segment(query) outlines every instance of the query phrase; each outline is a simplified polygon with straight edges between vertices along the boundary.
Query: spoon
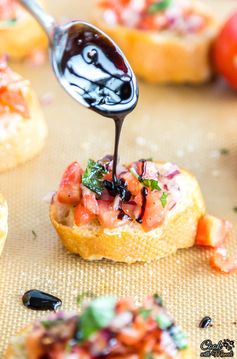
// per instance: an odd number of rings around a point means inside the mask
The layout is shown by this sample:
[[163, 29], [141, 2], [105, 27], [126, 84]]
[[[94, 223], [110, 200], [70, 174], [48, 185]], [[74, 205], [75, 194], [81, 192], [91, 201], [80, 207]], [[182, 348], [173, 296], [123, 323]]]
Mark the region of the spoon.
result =
[[115, 119], [123, 118], [136, 107], [138, 99], [138, 85], [134, 74], [126, 58], [120, 49], [110, 37], [96, 27], [84, 21], [74, 21], [62, 26], [58, 26], [53, 18], [48, 14], [33, 0], [19, 0], [20, 3], [32, 14], [42, 27], [48, 36], [49, 42], [51, 63], [55, 74], [58, 80], [63, 87], [73, 98], [86, 107], [91, 109], [101, 114], [101, 115]]

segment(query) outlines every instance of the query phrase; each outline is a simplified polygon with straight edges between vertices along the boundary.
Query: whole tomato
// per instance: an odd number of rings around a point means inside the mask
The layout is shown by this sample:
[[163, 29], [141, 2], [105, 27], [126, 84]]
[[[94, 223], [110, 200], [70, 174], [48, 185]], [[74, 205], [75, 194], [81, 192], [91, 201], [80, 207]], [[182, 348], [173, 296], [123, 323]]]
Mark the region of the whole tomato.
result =
[[221, 30], [215, 41], [213, 51], [213, 55], [215, 66], [218, 72], [225, 78], [232, 88], [237, 89], [237, 13], [236, 11], [225, 24]]

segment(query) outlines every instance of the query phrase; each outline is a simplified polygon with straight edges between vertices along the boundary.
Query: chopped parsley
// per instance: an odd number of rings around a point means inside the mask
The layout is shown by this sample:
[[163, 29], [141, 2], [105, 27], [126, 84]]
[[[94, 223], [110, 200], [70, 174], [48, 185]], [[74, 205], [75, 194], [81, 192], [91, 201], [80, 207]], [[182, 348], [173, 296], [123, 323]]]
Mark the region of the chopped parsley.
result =
[[33, 239], [36, 239], [37, 237], [37, 235], [35, 231], [33, 230], [32, 229]]
[[155, 14], [157, 12], [165, 10], [170, 6], [173, 0], [159, 0], [149, 6], [148, 11], [149, 14]]
[[141, 183], [146, 187], [150, 188], [153, 192], [153, 190], [158, 190], [160, 191], [161, 189], [159, 185], [157, 180], [151, 179], [144, 179], [140, 176], [138, 174], [134, 168], [131, 168], [130, 171], [139, 181]]
[[94, 192], [101, 197], [104, 186], [103, 183], [103, 176], [108, 173], [106, 169], [101, 164], [90, 159], [89, 159], [86, 170], [82, 177], [82, 184], [89, 189]]
[[139, 310], [139, 314], [143, 319], [147, 319], [150, 315], [152, 311], [151, 309], [142, 308]]
[[165, 205], [166, 207], [168, 194], [167, 192], [163, 192], [163, 193], [160, 199], [161, 203], [164, 209]]
[[[153, 179], [144, 179], [140, 176], [138, 174], [134, 168], [131, 168], [130, 171], [138, 180], [141, 183], [146, 187], [151, 189], [152, 191], [155, 190], [161, 191], [161, 187], [159, 185], [158, 181]], [[168, 194], [167, 192], [163, 192], [161, 197], [160, 200], [163, 207], [164, 209], [165, 205], [166, 207]]]
[[236, 205], [233, 209], [234, 212], [237, 213], [237, 207]]
[[221, 148], [220, 150], [220, 154], [223, 155], [228, 155], [230, 151], [228, 150], [230, 149], [225, 148]]
[[85, 310], [81, 316], [80, 323], [80, 327], [79, 329], [82, 341], [86, 340], [89, 338], [100, 329], [108, 327], [115, 315], [115, 310], [116, 298], [111, 296], [107, 296], [105, 297], [98, 298], [91, 302]]

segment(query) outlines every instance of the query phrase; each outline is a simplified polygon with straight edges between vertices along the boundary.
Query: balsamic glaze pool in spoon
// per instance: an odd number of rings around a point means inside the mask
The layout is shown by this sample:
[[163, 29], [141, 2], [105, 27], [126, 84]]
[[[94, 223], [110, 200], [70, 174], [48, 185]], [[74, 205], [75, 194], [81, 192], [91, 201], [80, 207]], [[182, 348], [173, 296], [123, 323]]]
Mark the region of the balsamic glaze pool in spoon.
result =
[[[135, 108], [138, 100], [138, 89], [135, 76], [129, 64], [121, 51], [109, 37], [94, 27], [88, 24], [75, 22], [65, 31], [58, 34], [57, 47], [53, 49], [56, 55], [53, 64], [56, 72], [59, 76], [63, 85], [70, 94], [78, 101], [87, 107], [106, 117], [110, 117], [114, 120], [116, 129], [114, 155], [113, 174], [113, 180], [116, 184], [116, 167], [118, 159], [118, 149], [121, 130], [125, 116]], [[54, 62], [58, 65], [56, 67]]]

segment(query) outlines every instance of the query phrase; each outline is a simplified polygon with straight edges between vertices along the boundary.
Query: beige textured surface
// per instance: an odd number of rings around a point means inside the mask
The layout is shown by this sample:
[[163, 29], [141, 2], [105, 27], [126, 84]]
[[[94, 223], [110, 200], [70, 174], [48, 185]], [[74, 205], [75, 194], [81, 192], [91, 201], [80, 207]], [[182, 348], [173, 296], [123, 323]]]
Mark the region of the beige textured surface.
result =
[[[96, 294], [114, 293], [119, 296], [132, 295], [139, 301], [149, 293], [158, 292], [163, 296], [168, 308], [189, 335], [198, 359], [200, 353], [199, 346], [201, 341], [208, 338], [217, 341], [226, 338], [236, 340], [237, 347], [237, 326], [233, 324], [237, 319], [237, 275], [227, 277], [216, 274], [210, 270], [207, 261], [208, 251], [198, 249], [184, 250], [175, 255], [161, 260], [157, 263], [128, 265], [105, 262], [94, 263], [86, 262], [75, 256], [67, 254], [57, 238], [48, 218], [48, 205], [42, 202], [43, 195], [57, 187], [60, 176], [65, 166], [71, 161], [77, 159], [85, 164], [88, 157], [98, 157], [112, 151], [113, 143], [113, 126], [112, 122], [84, 109], [72, 101], [57, 84], [47, 65], [35, 71], [28, 66], [20, 64], [13, 67], [31, 80], [39, 95], [52, 91], [55, 97], [53, 104], [44, 108], [50, 131], [47, 145], [39, 157], [19, 168], [6, 174], [0, 175], [0, 187], [9, 204], [10, 220], [9, 234], [3, 254], [0, 260], [0, 356], [1, 359], [9, 337], [28, 322], [43, 314], [29, 311], [21, 306], [21, 296], [25, 290], [36, 287], [62, 297], [64, 309], [76, 309], [76, 294], [89, 290]], [[213, 83], [207, 86], [198, 88], [182, 87], [156, 87], [141, 83], [139, 106], [125, 123], [121, 144], [121, 160], [125, 162], [142, 157], [152, 157], [164, 160], [172, 160], [194, 172], [200, 181], [206, 200], [209, 212], [230, 219], [234, 225], [234, 238], [230, 246], [232, 251], [237, 250], [237, 215], [232, 209], [237, 203], [237, 95], [228, 90], [222, 83]], [[88, 17], [91, 2], [80, 0], [51, 0], [48, 5], [52, 13], [74, 17], [78, 12], [78, 18]], [[236, 5], [236, 0], [208, 0], [221, 17], [226, 14]], [[213, 317], [214, 326], [206, 330], [199, 330], [198, 321], [207, 314]], [[228, 156], [219, 155], [219, 148], [228, 148], [230, 152]], [[33, 237], [32, 230], [37, 233], [37, 239]]]

